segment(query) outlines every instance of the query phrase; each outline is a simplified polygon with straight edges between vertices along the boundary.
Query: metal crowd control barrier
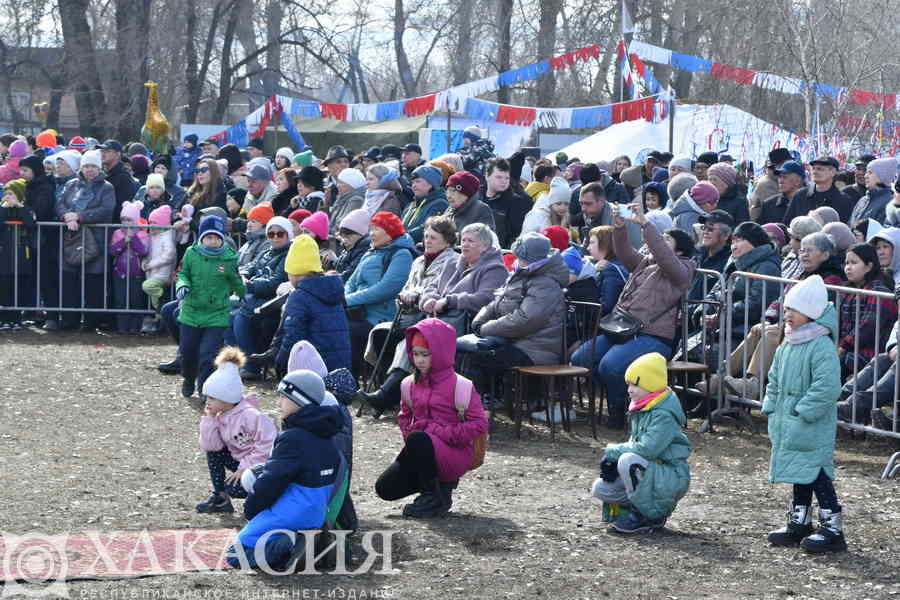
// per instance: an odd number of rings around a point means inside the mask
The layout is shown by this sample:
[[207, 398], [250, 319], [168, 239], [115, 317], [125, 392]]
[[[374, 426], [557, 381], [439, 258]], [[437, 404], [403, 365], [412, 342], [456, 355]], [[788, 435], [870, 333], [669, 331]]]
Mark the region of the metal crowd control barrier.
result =
[[[783, 321], [782, 310], [777, 316], [777, 321], [767, 322], [764, 307], [758, 323], [748, 324], [749, 305], [744, 306], [744, 321], [745, 327], [741, 341], [746, 341], [753, 326], [759, 326], [759, 341], [755, 349], [759, 365], [757, 393], [752, 397], [744, 383], [738, 393], [730, 388], [723, 396], [722, 411], [732, 410], [739, 406], [760, 409], [765, 394], [766, 378], [770, 365], [769, 355], [773, 355], [782, 335]], [[856, 299], [854, 314], [854, 354], [851, 374], [841, 380], [848, 383], [852, 391], [850, 398], [856, 398], [857, 392], [868, 392], [859, 388], [858, 376], [864, 365], [859, 364], [861, 299], [868, 297], [884, 298], [894, 302], [894, 296], [889, 293], [830, 285], [826, 285], [838, 311], [838, 325], [840, 329], [840, 303]], [[857, 402], [851, 402], [851, 421], [839, 419], [839, 426], [881, 436], [900, 439], [898, 428], [900, 412], [900, 361], [894, 359], [892, 368], [894, 372], [893, 392], [890, 404], [894, 415], [892, 429], [886, 430], [863, 424], [857, 411]], [[777, 300], [783, 302], [785, 290], [798, 281], [751, 273], [735, 272], [728, 278], [726, 306], [732, 306], [736, 286], [744, 285], [745, 294], [753, 280], [769, 282], [779, 286]], [[875, 315], [875, 355], [869, 363], [872, 368], [874, 387], [886, 372], [879, 369], [878, 355], [884, 353], [889, 331], [895, 326], [895, 322], [885, 322], [879, 303]], [[721, 371], [728, 371], [737, 349], [732, 352], [733, 332], [732, 321], [734, 316], [732, 311], [728, 311], [726, 321], [727, 343], [723, 345], [720, 357]], [[744, 343], [740, 355], [740, 374], [735, 377], [747, 382], [748, 370], [748, 348]], [[873, 392], [867, 409], [871, 411], [879, 408], [879, 394]]]

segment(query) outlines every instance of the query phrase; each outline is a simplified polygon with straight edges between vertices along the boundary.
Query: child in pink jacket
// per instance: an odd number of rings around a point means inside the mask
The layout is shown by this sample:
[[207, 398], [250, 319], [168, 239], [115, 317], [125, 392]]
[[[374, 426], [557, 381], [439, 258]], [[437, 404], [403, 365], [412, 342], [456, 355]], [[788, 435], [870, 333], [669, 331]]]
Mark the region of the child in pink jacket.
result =
[[[245, 395], [239, 373], [245, 362], [244, 354], [236, 347], [225, 347], [219, 353], [215, 361], [217, 369], [204, 383], [202, 392], [206, 399], [206, 409], [200, 423], [200, 446], [206, 453], [208, 466], [214, 491], [208, 500], [195, 506], [199, 513], [233, 513], [231, 497], [246, 498], [247, 494], [241, 484], [241, 477], [245, 470], [259, 464], [265, 463], [270, 456], [277, 431], [273, 421], [259, 411], [258, 399], [255, 394]], [[233, 473], [226, 477], [226, 469]]]
[[[398, 423], [406, 443], [395, 460], [376, 482], [376, 492], [383, 500], [395, 500], [418, 492], [422, 494], [403, 508], [403, 515], [416, 518], [442, 516], [452, 507], [452, 492], [461, 476], [471, 469], [474, 455], [474, 441], [487, 432], [488, 422], [479, 396], [470, 381], [457, 375], [454, 370], [456, 335], [454, 327], [439, 319], [428, 318], [406, 329], [406, 349], [416, 372], [404, 381]], [[463, 420], [458, 415], [455, 398], [458, 386], [470, 390]]]
[[8, 155], [6, 160], [0, 168], [0, 184], [5, 184], [12, 180], [20, 178], [21, 174], [19, 166], [20, 161], [28, 154], [28, 146], [26, 142], [22, 140], [15, 140], [9, 147]]

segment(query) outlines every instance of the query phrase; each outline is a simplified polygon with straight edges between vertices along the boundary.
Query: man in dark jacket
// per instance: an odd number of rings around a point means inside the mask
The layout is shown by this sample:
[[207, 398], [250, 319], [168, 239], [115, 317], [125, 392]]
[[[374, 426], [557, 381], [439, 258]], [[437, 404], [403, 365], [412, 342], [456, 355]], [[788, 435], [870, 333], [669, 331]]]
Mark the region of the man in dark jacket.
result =
[[632, 202], [624, 185], [616, 181], [605, 172], [599, 169], [596, 165], [591, 163], [584, 166], [581, 172], [581, 180], [583, 185], [573, 191], [571, 201], [569, 205], [570, 225], [580, 229], [587, 225], [586, 220], [591, 221], [590, 217], [586, 218], [583, 213], [580, 199], [582, 191], [588, 183], [597, 182], [602, 186], [606, 201], [615, 204]]
[[486, 186], [484, 194], [484, 201], [492, 210], [496, 227], [496, 232], [502, 248], [510, 248], [513, 241], [519, 237], [524, 219], [527, 214], [533, 207], [531, 199], [523, 193], [519, 194], [513, 191], [510, 184], [511, 169], [508, 161], [504, 158], [496, 157], [488, 161], [486, 171]]
[[113, 139], [109, 139], [97, 148], [101, 150], [101, 157], [107, 181], [112, 185], [115, 191], [116, 202], [113, 216], [114, 222], [119, 222], [122, 204], [127, 201], [131, 201], [139, 187], [137, 181], [129, 174], [121, 160], [123, 149], [121, 143]]
[[[56, 221], [55, 205], [57, 200], [53, 177], [46, 175], [42, 160], [36, 155], [27, 155], [19, 163], [21, 173], [26, 182], [25, 195], [25, 203], [34, 213], [35, 221]], [[58, 262], [60, 229], [55, 227], [40, 230], [40, 239], [35, 232], [32, 237], [39, 255], [40, 267], [40, 281], [37, 282], [40, 294], [44, 299], [44, 306], [58, 305], [58, 284], [59, 266]], [[30, 297], [27, 302], [37, 306], [37, 297]], [[56, 321], [58, 317], [54, 314], [48, 320]], [[55, 328], [51, 323], [50, 328]]]
[[409, 181], [414, 170], [426, 162], [421, 159], [422, 149], [418, 144], [409, 143], [404, 147], [401, 156], [400, 172], [402, 177]]
[[834, 184], [834, 178], [839, 167], [838, 160], [828, 156], [822, 156], [810, 162], [812, 169], [812, 181], [814, 185], [800, 190], [792, 199], [788, 206], [784, 217], [787, 224], [796, 216], [805, 216], [812, 210], [824, 206], [829, 206], [837, 211], [842, 222], [847, 223], [850, 218], [853, 207], [849, 198], [837, 189]]
[[[734, 220], [726, 211], [716, 209], [708, 215], [699, 217], [703, 232], [701, 238], [700, 248], [695, 258], [698, 264], [698, 269], [705, 269], [722, 273], [731, 255], [730, 248], [731, 235], [735, 225]], [[718, 280], [708, 275], [696, 274], [689, 295], [689, 300], [698, 301], [708, 294]], [[704, 278], [706, 281], [704, 290]]]
[[[249, 493], [244, 505], [244, 513], [249, 522], [238, 532], [238, 541], [244, 552], [229, 552], [229, 563], [236, 567], [245, 561], [250, 566], [257, 566], [256, 556], [263, 555], [269, 568], [280, 568], [290, 557], [295, 545], [289, 536], [278, 531], [295, 531], [321, 528], [324, 524], [330, 502], [334, 496], [336, 486], [342, 485], [347, 471], [333, 437], [342, 429], [343, 420], [335, 398], [326, 390], [322, 379], [312, 371], [298, 370], [287, 375], [278, 386], [282, 431], [275, 440], [271, 454], [258, 477], [241, 477]], [[256, 546], [265, 537], [265, 547], [258, 552]]]
[[784, 221], [787, 208], [791, 200], [804, 185], [806, 173], [801, 164], [795, 161], [786, 161], [783, 166], [775, 171], [778, 181], [779, 193], [764, 200], [760, 208], [759, 217], [757, 221], [761, 226], [770, 223], [783, 223], [789, 226], [789, 221]]
[[[868, 193], [865, 181], [865, 176], [867, 169], [869, 163], [877, 158], [871, 154], [864, 154], [858, 158], [854, 165], [855, 169], [854, 173], [855, 183], [842, 189], [841, 192], [849, 198], [851, 202], [855, 205], [862, 197]], [[853, 222], [848, 225], [853, 225]]]
[[[613, 224], [612, 203], [619, 203], [626, 204], [627, 200], [618, 195], [623, 186], [615, 182], [603, 172], [604, 179], [583, 185], [580, 191], [581, 212], [579, 216], [582, 224], [578, 231], [582, 245], [586, 249], [590, 242], [590, 230], [595, 227]], [[639, 248], [642, 244], [642, 236], [640, 226], [633, 222], [628, 222], [626, 226], [630, 242], [634, 248]], [[607, 188], [611, 188], [618, 197], [616, 202], [612, 202], [607, 193]], [[615, 186], [611, 186], [610, 182], [615, 183]], [[603, 186], [605, 180], [607, 185]]]

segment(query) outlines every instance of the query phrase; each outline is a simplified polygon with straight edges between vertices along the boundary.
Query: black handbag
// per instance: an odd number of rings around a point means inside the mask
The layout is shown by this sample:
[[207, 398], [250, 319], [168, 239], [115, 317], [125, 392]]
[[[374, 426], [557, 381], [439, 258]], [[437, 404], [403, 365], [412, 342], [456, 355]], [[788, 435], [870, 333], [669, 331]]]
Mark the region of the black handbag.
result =
[[[634, 339], [640, 334], [644, 327], [644, 323], [639, 319], [628, 312], [616, 306], [612, 312], [602, 317], [598, 322], [598, 328], [601, 334], [605, 336], [614, 344], [624, 344]], [[675, 303], [667, 307], [656, 315], [648, 321], [654, 322], [680, 303], [683, 299], [679, 298]]]

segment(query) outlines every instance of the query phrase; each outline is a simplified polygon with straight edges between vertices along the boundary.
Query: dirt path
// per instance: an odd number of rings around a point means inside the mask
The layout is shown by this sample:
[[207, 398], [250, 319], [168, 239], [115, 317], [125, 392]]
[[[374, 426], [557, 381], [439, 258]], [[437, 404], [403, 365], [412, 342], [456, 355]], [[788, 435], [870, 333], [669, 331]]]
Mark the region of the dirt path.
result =
[[[512, 427], [503, 422], [493, 438], [485, 465], [460, 483], [449, 518], [422, 522], [399, 518], [402, 504], [378, 501], [372, 489], [375, 478], [399, 450], [400, 435], [391, 418], [375, 422], [366, 417], [355, 422], [354, 500], [364, 530], [393, 530], [393, 574], [295, 576], [284, 578], [234, 572], [150, 577], [136, 580], [71, 582], [71, 598], [178, 597], [274, 598], [385, 597], [420, 599], [521, 597], [576, 598], [900, 598], [900, 480], [882, 481], [878, 476], [890, 449], [885, 443], [840, 440], [837, 489], [845, 510], [849, 553], [833, 557], [809, 557], [800, 551], [768, 548], [765, 532], [783, 523], [789, 488], [767, 484], [768, 438], [722, 428], [713, 435], [689, 434], [694, 446], [691, 488], [661, 534], [627, 539], [607, 534], [587, 490], [595, 477], [599, 448], [623, 437], [601, 428], [599, 441], [592, 440], [585, 424], [551, 444], [546, 427], [536, 425], [517, 441]], [[0, 531], [57, 533], [92, 530], [240, 527], [241, 518], [197, 515], [193, 505], [207, 496], [209, 485], [204, 456], [197, 446], [198, 408], [178, 397], [179, 378], [159, 375], [154, 365], [173, 356], [175, 347], [166, 341], [128, 337], [46, 333], [27, 330], [0, 334], [0, 406], [3, 416], [0, 426]], [[258, 386], [264, 410], [274, 416], [277, 407], [270, 385]]]

